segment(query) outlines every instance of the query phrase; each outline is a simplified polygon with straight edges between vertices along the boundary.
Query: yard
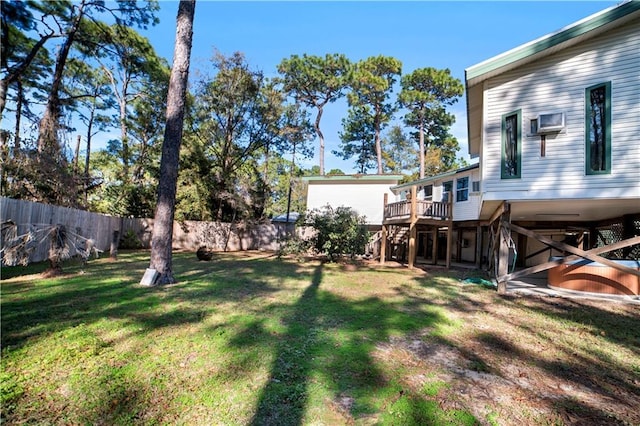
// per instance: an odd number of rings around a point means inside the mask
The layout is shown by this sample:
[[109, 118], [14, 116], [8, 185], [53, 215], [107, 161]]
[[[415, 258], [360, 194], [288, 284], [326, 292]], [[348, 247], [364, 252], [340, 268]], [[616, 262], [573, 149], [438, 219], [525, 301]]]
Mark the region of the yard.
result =
[[28, 268], [2, 268], [2, 380], [2, 424], [222, 424], [325, 425], [368, 424], [421, 425], [640, 424], [640, 310], [638, 305], [498, 295], [495, 291], [462, 282], [460, 273], [430, 273], [374, 264], [338, 264], [277, 259], [267, 253], [218, 253], [211, 262], [199, 262], [193, 253], [177, 253], [173, 263], [180, 284], [153, 289], [137, 285], [148, 263], [148, 252], [121, 253], [117, 262], [102, 258], [85, 265], [68, 264], [62, 277], [43, 279], [37, 264]]

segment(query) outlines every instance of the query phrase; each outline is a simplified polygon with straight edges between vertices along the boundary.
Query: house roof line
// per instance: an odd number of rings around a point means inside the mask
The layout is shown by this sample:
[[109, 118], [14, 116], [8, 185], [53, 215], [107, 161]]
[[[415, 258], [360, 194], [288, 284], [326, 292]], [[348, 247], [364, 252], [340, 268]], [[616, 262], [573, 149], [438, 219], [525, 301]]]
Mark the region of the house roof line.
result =
[[358, 174], [354, 175], [335, 175], [313, 176], [307, 176], [301, 177], [301, 180], [309, 182], [316, 181], [335, 181], [342, 180], [365, 181], [395, 180], [400, 180], [405, 176], [401, 175], [375, 175]]
[[402, 184], [394, 186], [390, 188], [394, 193], [399, 190], [407, 188], [411, 188], [413, 186], [420, 185], [440, 179], [451, 176], [471, 170], [479, 168], [479, 164], [477, 163], [465, 167], [454, 170], [452, 170], [436, 175], [416, 180]]
[[465, 69], [465, 79], [468, 87], [478, 84], [490, 77], [499, 74], [515, 67], [528, 60], [533, 60], [536, 55], [542, 54], [550, 49], [589, 33], [628, 15], [640, 10], [640, 0], [628, 0], [620, 4], [615, 5], [582, 19], [559, 30], [505, 52]]

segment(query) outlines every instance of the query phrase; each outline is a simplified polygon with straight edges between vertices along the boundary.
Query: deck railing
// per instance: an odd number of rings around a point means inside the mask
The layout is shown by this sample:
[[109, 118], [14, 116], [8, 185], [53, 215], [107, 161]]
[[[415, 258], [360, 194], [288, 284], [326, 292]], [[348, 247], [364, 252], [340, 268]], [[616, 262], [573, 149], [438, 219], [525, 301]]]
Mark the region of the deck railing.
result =
[[[416, 214], [418, 218], [422, 217], [444, 219], [450, 219], [450, 204], [445, 202], [437, 202], [426, 200], [416, 200]], [[385, 206], [384, 215], [384, 219], [391, 219], [396, 218], [409, 217], [411, 213], [411, 201], [409, 200], [390, 203]]]

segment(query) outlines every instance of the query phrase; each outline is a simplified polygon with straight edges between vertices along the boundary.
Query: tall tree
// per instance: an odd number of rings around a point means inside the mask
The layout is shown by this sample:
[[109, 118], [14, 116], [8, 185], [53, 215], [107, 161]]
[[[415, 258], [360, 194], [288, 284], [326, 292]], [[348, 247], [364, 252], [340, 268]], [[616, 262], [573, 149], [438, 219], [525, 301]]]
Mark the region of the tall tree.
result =
[[[300, 109], [300, 105], [296, 103], [285, 108], [282, 118], [279, 135], [280, 140], [283, 142], [284, 147], [290, 151], [291, 155], [291, 163], [288, 178], [288, 184], [286, 214], [286, 220], [288, 223], [292, 205], [292, 199], [295, 188], [295, 177], [300, 173], [296, 167], [296, 155], [300, 155], [304, 158], [309, 158], [313, 151], [306, 143], [311, 140], [311, 125], [305, 112]], [[300, 204], [293, 207], [300, 212]]]
[[371, 57], [359, 62], [356, 67], [351, 86], [351, 91], [348, 96], [349, 104], [353, 107], [358, 107], [368, 106], [374, 132], [374, 136], [377, 164], [377, 174], [383, 174], [382, 149], [380, 136], [382, 130], [388, 123], [396, 110], [395, 103], [390, 102], [390, 95], [393, 90], [393, 86], [401, 72], [402, 63], [397, 59], [380, 55], [375, 57]]
[[[250, 205], [252, 197], [256, 202], [253, 206], [259, 210], [259, 200], [250, 196], [251, 191], [260, 190], [252, 195], [266, 194], [264, 171], [259, 177], [256, 173], [259, 158], [281, 145], [281, 127], [285, 125], [281, 120], [283, 96], [274, 92], [274, 86], [265, 80], [261, 72], [252, 70], [240, 52], [227, 57], [217, 52], [212, 61], [216, 74], [212, 79], [206, 78], [201, 81], [194, 102], [194, 120], [192, 124], [186, 163], [190, 163], [186, 172], [193, 172], [192, 186], [199, 187], [200, 197], [208, 201], [209, 205], [200, 211], [210, 210], [213, 219], [230, 221], [240, 217], [253, 216]], [[253, 180], [254, 188], [242, 184]]]
[[108, 77], [118, 108], [118, 119], [120, 130], [122, 173], [121, 179], [125, 186], [131, 182], [132, 150], [130, 145], [128, 128], [131, 103], [137, 99], [146, 97], [145, 94], [152, 90], [152, 86], [158, 84], [163, 87], [161, 80], [149, 78], [161, 75], [163, 64], [156, 54], [148, 39], [140, 35], [132, 28], [116, 24], [105, 29], [107, 39], [102, 50], [106, 58], [98, 57], [97, 59], [104, 74]]
[[150, 267], [158, 272], [157, 284], [170, 284], [176, 281], [173, 275], [172, 260], [172, 247], [173, 223], [175, 211], [176, 189], [178, 173], [180, 145], [182, 140], [183, 126], [193, 32], [193, 25], [196, 0], [181, 0], [178, 7], [173, 65], [171, 72], [167, 100], [166, 123], [160, 170], [160, 178], [158, 188], [158, 199], [153, 229]]
[[91, 67], [84, 61], [74, 61], [76, 66], [73, 73], [75, 81], [73, 86], [78, 95], [80, 107], [77, 112], [80, 120], [86, 127], [84, 140], [86, 145], [83, 173], [80, 175], [78, 171], [79, 153], [79, 146], [77, 146], [74, 162], [74, 174], [77, 180], [81, 182], [83, 206], [88, 208], [88, 193], [95, 185], [89, 173], [92, 142], [94, 136], [108, 127], [112, 122], [109, 110], [115, 106], [109, 87], [109, 80], [101, 69]]
[[456, 121], [454, 116], [446, 112], [446, 107], [454, 104], [463, 93], [464, 88], [461, 81], [451, 76], [449, 69], [440, 70], [431, 67], [418, 69], [402, 77], [401, 84], [402, 88], [398, 98], [399, 104], [410, 111], [404, 116], [405, 124], [418, 130], [420, 162], [420, 179], [425, 177], [425, 136], [444, 143], [447, 139], [449, 127]]
[[324, 136], [320, 128], [321, 119], [326, 105], [342, 97], [347, 86], [351, 74], [352, 66], [344, 54], [327, 54], [323, 57], [303, 54], [303, 56], [293, 55], [288, 59], [284, 59], [278, 66], [278, 71], [281, 75], [285, 92], [291, 94], [299, 102], [311, 108], [316, 108], [317, 112], [314, 125], [319, 141], [319, 164], [320, 174], [324, 176], [324, 153], [325, 147]]
[[343, 130], [339, 135], [341, 140], [340, 150], [334, 150], [333, 154], [343, 159], [347, 160], [354, 157], [358, 171], [363, 174], [368, 170], [376, 167], [375, 129], [373, 116], [370, 112], [370, 105], [357, 105], [350, 108], [348, 112], [348, 116], [342, 120]]
[[[26, 80], [31, 81], [33, 85], [49, 72], [50, 61], [48, 51], [43, 47], [48, 40], [57, 36], [55, 32], [44, 25], [37, 38], [33, 38], [28, 34], [36, 31], [37, 26], [33, 11], [38, 9], [38, 5], [31, 2], [6, 0], [0, 2], [1, 16], [1, 51], [0, 55], [2, 74], [0, 81], [0, 119], [5, 109], [9, 85], [18, 84], [21, 92]], [[18, 94], [18, 103], [23, 98]], [[20, 113], [19, 107], [16, 113]]]
[[120, 25], [129, 26], [134, 25], [145, 28], [150, 24], [154, 24], [158, 21], [154, 14], [158, 7], [157, 1], [148, 0], [143, 6], [138, 5], [136, 1], [120, 0], [113, 2], [82, 0], [78, 2], [65, 1], [57, 2], [43, 2], [43, 4], [56, 10], [45, 12], [58, 28], [63, 40], [58, 50], [49, 91], [42, 118], [40, 122], [38, 138], [38, 152], [53, 157], [58, 157], [60, 152], [58, 137], [62, 106], [60, 96], [65, 68], [73, 47], [77, 43], [92, 45], [98, 39], [93, 31], [102, 27], [94, 24], [101, 17], [109, 17]]
[[396, 125], [391, 127], [386, 136], [382, 138], [383, 154], [384, 168], [386, 172], [397, 174], [411, 174], [415, 172], [417, 163], [418, 154], [413, 141], [403, 131], [402, 127]]

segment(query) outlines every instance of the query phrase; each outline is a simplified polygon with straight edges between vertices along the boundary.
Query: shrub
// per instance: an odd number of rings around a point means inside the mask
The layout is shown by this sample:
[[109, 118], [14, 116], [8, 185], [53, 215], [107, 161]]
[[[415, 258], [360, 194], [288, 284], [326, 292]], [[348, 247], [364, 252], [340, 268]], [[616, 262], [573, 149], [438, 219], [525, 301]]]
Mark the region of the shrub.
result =
[[126, 231], [126, 233], [121, 237], [120, 244], [120, 248], [125, 249], [137, 249], [142, 248], [142, 243], [134, 231], [130, 229]]
[[340, 255], [349, 255], [353, 258], [356, 254], [363, 254], [365, 251], [365, 246], [369, 239], [369, 233], [366, 228], [366, 217], [358, 215], [356, 211], [349, 207], [341, 207], [333, 208], [327, 205], [323, 208], [310, 211], [305, 219], [306, 225], [313, 227], [317, 233], [311, 239], [312, 245], [317, 252], [325, 254], [333, 261]]
[[283, 239], [279, 248], [277, 252], [277, 257], [281, 258], [285, 256], [293, 256], [300, 261], [309, 251], [310, 247], [310, 242], [296, 235], [292, 235], [294, 236], [289, 236]]

